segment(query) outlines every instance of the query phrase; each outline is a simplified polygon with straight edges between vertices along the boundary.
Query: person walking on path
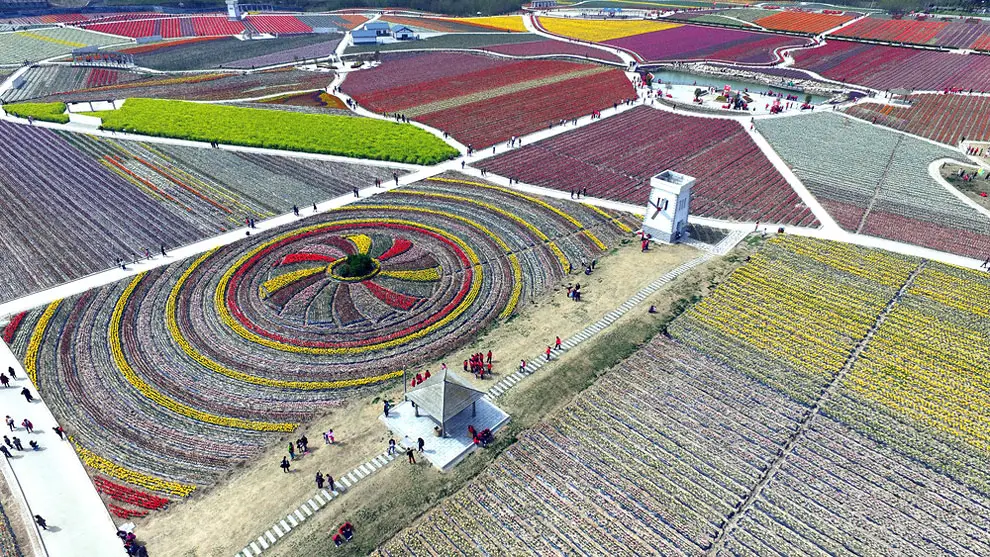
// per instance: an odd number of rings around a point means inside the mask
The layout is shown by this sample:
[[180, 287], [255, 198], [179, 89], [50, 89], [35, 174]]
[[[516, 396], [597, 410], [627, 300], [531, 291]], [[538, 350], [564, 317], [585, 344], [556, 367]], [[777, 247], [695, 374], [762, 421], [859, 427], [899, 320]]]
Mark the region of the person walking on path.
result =
[[981, 268], [987, 267], [985, 268], [990, 269], [990, 256], [988, 256], [986, 260], [981, 264]]
[[160, 246], [160, 250], [162, 257], [166, 257], [167, 255], [166, 249], [164, 244], [161, 244]]
[[390, 455], [395, 455], [397, 451], [396, 446], [396, 444], [394, 438], [390, 438], [388, 443], [387, 454]]
[[289, 441], [288, 447], [289, 457], [293, 460], [295, 460], [295, 447], [293, 443]]
[[520, 361], [519, 371], [521, 372], [525, 372], [526, 366], [526, 362], [524, 359]]
[[397, 172], [393, 172], [393, 178], [396, 186], [399, 186], [399, 177]]
[[493, 361], [493, 353], [490, 349], [487, 353], [487, 363], [491, 364]]
[[15, 423], [13, 418], [11, 416], [7, 415], [5, 419], [6, 423], [11, 431], [14, 431], [15, 427]]
[[384, 415], [387, 419], [389, 417], [390, 403], [388, 400], [385, 400], [383, 405], [384, 407]]
[[24, 387], [21, 392], [21, 393], [25, 398], [25, 400], [29, 403], [33, 402], [33, 397], [30, 391], [27, 387]]
[[425, 442], [423, 438], [418, 438], [417, 440], [418, 448], [418, 452], [422, 454], [424, 451], [425, 446]]
[[355, 198], [359, 198], [359, 192], [358, 188], [354, 187], [353, 189], [353, 193]]
[[293, 211], [295, 216], [298, 217], [300, 213], [299, 214], [299, 209], [297, 205], [293, 205]]
[[12, 458], [12, 455], [7, 447], [5, 446], [0, 445], [0, 453], [2, 453], [7, 459]]
[[555, 344], [554, 348], [557, 350], [561, 350], [562, 348], [562, 342], [560, 337], [556, 336], [555, 340]]
[[60, 440], [64, 440], [64, 431], [62, 427], [60, 426], [56, 426], [52, 428], [54, 432], [58, 435]]
[[0, 384], [2, 384], [4, 388], [10, 387], [9, 386], [10, 379], [6, 376], [8, 375], [4, 374], [0, 373]]
[[33, 431], [33, 423], [29, 420], [25, 418], [22, 422], [21, 425], [26, 429], [29, 434], [34, 432]]
[[13, 366], [9, 366], [8, 369], [8, 373], [12, 379], [16, 380], [16, 376], [15, 369]]
[[3, 438], [5, 445], [9, 448], [13, 448], [12, 442], [11, 441], [9, 437], [5, 435]]
[[20, 451], [23, 451], [24, 449], [20, 440], [17, 436], [13, 436], [13, 443], [15, 448]]
[[320, 471], [317, 471], [315, 479], [318, 490], [322, 490], [324, 485], [325, 480], [324, 477]]
[[551, 354], [552, 350], [551, 346], [548, 345], [545, 351], [546, 361], [550, 361], [551, 359]]
[[291, 466], [287, 457], [283, 456], [280, 466], [283, 470], [284, 473], [288, 473]]
[[408, 462], [411, 464], [416, 464], [416, 462], [413, 449], [411, 447], [406, 450], [407, 459], [408, 457]]
[[325, 477], [328, 488], [332, 492], [336, 491], [335, 490], [335, 483], [334, 479], [331, 474], [330, 476], [329, 474]]
[[45, 519], [39, 515], [35, 514], [37, 515], [34, 515], [35, 522], [36, 522], [38, 526], [45, 530], [48, 530], [47, 525], [47, 523]]
[[326, 445], [331, 443], [330, 437], [331, 435], [331, 431], [326, 431], [328, 432], [324, 432], [323, 436], [325, 444]]

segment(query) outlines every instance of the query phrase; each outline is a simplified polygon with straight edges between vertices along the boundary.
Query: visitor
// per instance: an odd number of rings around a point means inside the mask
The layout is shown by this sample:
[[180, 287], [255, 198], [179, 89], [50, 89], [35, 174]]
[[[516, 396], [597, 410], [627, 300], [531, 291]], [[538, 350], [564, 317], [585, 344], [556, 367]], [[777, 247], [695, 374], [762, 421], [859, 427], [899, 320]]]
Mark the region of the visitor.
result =
[[7, 415], [5, 419], [6, 423], [11, 431], [14, 431], [15, 427], [15, 423], [13, 418], [11, 416]]
[[313, 206], [313, 211], [314, 213], [318, 212], [318, 209], [316, 203], [314, 203]]
[[526, 362], [524, 359], [520, 361], [519, 371], [521, 372], [525, 372], [526, 368]]
[[301, 445], [304, 452], [308, 453], [308, 439], [304, 434], [300, 439]]
[[30, 391], [27, 387], [24, 387], [21, 392], [22, 396], [24, 396], [25, 400], [29, 403], [33, 402], [34, 399], [31, 392]]
[[7, 447], [5, 446], [0, 445], [0, 453], [2, 453], [7, 459], [12, 458], [12, 455]]
[[287, 457], [283, 456], [280, 466], [283, 470], [284, 473], [288, 473], [291, 466]]
[[64, 440], [65, 434], [64, 429], [60, 426], [56, 426], [52, 428], [53, 430], [58, 436], [60, 440]]
[[6, 374], [0, 373], [0, 384], [2, 384], [4, 388], [10, 387], [9, 386], [10, 379], [7, 376]]
[[655, 305], [650, 305], [648, 312], [648, 313], [652, 314], [656, 314], [657, 313], [657, 309]]
[[41, 516], [37, 514], [33, 516], [38, 526], [45, 530], [48, 530], [46, 520]]
[[561, 350], [562, 348], [562, 342], [560, 337], [556, 336], [555, 340], [555, 344], [554, 348], [557, 350]]
[[5, 446], [9, 448], [13, 448], [13, 445], [9, 437], [5, 435], [3, 438]]
[[493, 361], [493, 353], [490, 349], [487, 353], [487, 363], [491, 364]]
[[399, 186], [399, 176], [397, 172], [393, 172], [393, 178], [396, 186]]
[[161, 254], [163, 258], [167, 256], [167, 254], [166, 249], [164, 244], [161, 244], [160, 249]]
[[11, 378], [16, 380], [16, 374], [15, 369], [13, 366], [9, 366], [8, 369], [8, 374], [9, 374]]
[[290, 441], [288, 444], [288, 448], [289, 456], [292, 460], [295, 460], [295, 445]]
[[335, 483], [334, 479], [331, 474], [324, 477], [328, 488], [331, 492], [335, 492]]
[[293, 205], [293, 211], [295, 216], [298, 217], [299, 215], [299, 209], [297, 205]]
[[424, 451], [425, 446], [425, 442], [423, 438], [418, 438], [417, 441], [418, 448], [418, 452], [422, 454]]
[[25, 418], [22, 422], [21, 425], [26, 429], [29, 434], [34, 432], [33, 431], [33, 424], [29, 419]]
[[406, 453], [408, 461], [411, 464], [416, 464], [416, 462], [413, 449], [410, 447], [411, 448], [407, 448]]
[[345, 539], [345, 540], [349, 541], [353, 538], [354, 532], [353, 527], [349, 521], [347, 521], [339, 528], [339, 532]]
[[15, 448], [19, 451], [23, 451], [24, 449], [20, 440], [17, 436], [14, 436], [12, 440]]
[[29, 444], [34, 451], [40, 451], [40, 446], [36, 441], [32, 440], [28, 442], [30, 443]]
[[551, 353], [552, 351], [551, 346], [548, 345], [545, 351], [546, 361], [550, 361], [551, 359]]
[[387, 451], [387, 455], [394, 455], [397, 453], [396, 444], [394, 438], [390, 438], [388, 444]]
[[355, 198], [359, 198], [359, 192], [358, 188], [354, 187], [353, 189], [353, 193]]
[[383, 404], [384, 408], [384, 415], [387, 419], [389, 417], [390, 403], [388, 400], [385, 400]]
[[324, 477], [320, 471], [317, 471], [315, 478], [316, 485], [319, 490], [322, 490], [324, 485], [325, 480]]

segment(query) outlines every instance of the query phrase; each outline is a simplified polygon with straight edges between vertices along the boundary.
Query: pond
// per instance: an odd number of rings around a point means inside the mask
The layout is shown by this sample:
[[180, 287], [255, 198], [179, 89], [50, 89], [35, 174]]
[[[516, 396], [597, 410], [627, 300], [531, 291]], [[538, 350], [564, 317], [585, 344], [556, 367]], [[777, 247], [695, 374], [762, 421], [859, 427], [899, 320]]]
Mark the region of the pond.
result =
[[[669, 83], [677, 85], [692, 85], [696, 83], [698, 87], [704, 88], [710, 86], [721, 89], [728, 84], [734, 91], [748, 89], [752, 91], [764, 92], [770, 90], [787, 94], [797, 94], [803, 102], [805, 95], [796, 88], [792, 89], [775, 87], [754, 81], [717, 75], [703, 74], [697, 74], [686, 72], [666, 70], [654, 70], [650, 72], [654, 75], [654, 88], [656, 88], [658, 80], [665, 84]], [[812, 104], [824, 104], [830, 98], [819, 95], [812, 95]]]

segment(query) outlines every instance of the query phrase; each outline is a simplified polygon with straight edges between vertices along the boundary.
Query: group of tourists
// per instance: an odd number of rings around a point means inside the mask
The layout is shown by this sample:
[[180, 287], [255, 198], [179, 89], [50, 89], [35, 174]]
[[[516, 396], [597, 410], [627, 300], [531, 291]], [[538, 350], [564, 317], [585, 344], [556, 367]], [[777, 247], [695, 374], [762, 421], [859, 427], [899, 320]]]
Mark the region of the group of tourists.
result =
[[348, 542], [354, 537], [354, 529], [352, 524], [348, 521], [346, 521], [339, 527], [337, 532], [331, 537], [336, 547], [340, 547], [343, 543]]
[[332, 492], [336, 491], [335, 487], [336, 487], [334, 478], [330, 474], [324, 476], [321, 471], [317, 471], [315, 478], [316, 485], [319, 490], [323, 489], [325, 484], [329, 489]]
[[[138, 543], [135, 535], [132, 531], [118, 530], [117, 533], [117, 537], [120, 538], [124, 545], [125, 550], [129, 556], [138, 557], [147, 557], [148, 553], [146, 548]], [[44, 521], [42, 518], [38, 525], [44, 526]], [[36, 515], [36, 521], [42, 517]]]
[[473, 425], [468, 425], [468, 432], [474, 444], [486, 448], [494, 441], [493, 433], [487, 428], [480, 432], [475, 429]]
[[477, 379], [485, 379], [485, 375], [491, 376], [493, 367], [493, 354], [490, 349], [486, 355], [480, 352], [471, 355], [469, 359], [464, 360], [463, 365], [464, 371], [470, 371]]
[[973, 156], [985, 156], [986, 152], [986, 148], [972, 146], [967, 148], [967, 154]]

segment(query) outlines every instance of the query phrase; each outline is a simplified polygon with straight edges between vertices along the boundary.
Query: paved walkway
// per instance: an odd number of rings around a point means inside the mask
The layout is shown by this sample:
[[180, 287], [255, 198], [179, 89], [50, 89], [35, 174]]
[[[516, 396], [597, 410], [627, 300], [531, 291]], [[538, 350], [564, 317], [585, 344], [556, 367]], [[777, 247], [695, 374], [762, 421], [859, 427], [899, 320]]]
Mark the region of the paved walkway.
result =
[[[20, 501], [28, 510], [27, 525], [29, 529], [36, 529], [30, 516], [38, 514], [47, 520], [49, 530], [40, 532], [42, 554], [54, 557], [71, 556], [106, 556], [125, 555], [122, 544], [115, 534], [117, 528], [68, 440], [60, 440], [52, 429], [57, 423], [46, 405], [39, 398], [37, 392], [21, 366], [5, 343], [0, 342], [0, 365], [5, 373], [9, 365], [15, 368], [18, 378], [9, 389], [0, 388], [0, 400], [5, 415], [10, 415], [18, 426], [14, 432], [4, 431], [6, 435], [19, 437], [27, 451], [12, 450], [13, 458], [0, 465], [10, 467], [16, 479], [10, 486], [16, 497], [21, 490], [26, 501]], [[20, 393], [22, 388], [28, 388], [34, 396], [35, 403], [28, 403]], [[36, 432], [30, 435], [20, 424], [26, 418], [33, 423]], [[33, 452], [28, 444], [32, 440], [37, 441], [42, 450]]]

